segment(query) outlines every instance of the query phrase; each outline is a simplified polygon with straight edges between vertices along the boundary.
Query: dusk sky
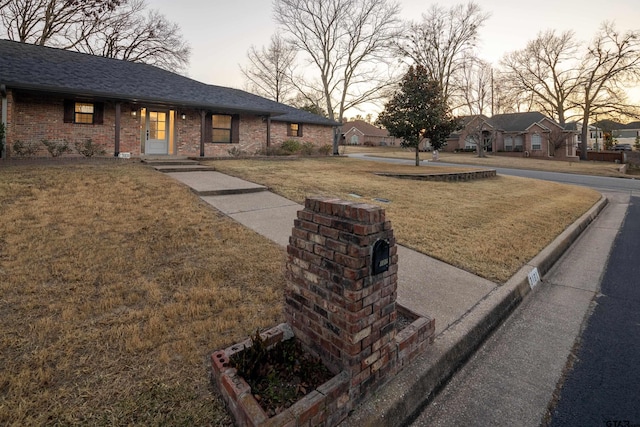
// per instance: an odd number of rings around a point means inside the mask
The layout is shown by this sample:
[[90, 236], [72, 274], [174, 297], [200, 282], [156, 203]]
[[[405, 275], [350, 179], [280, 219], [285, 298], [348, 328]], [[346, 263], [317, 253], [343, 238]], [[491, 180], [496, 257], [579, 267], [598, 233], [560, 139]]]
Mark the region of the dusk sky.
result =
[[[239, 66], [246, 64], [246, 52], [252, 44], [258, 47], [268, 44], [276, 28], [271, 0], [239, 0], [229, 1], [193, 0], [148, 0], [149, 8], [157, 9], [172, 21], [180, 25], [184, 37], [192, 47], [188, 76], [206, 83], [239, 88], [243, 88], [244, 81]], [[559, 31], [574, 30], [578, 39], [588, 41], [592, 39], [602, 22], [606, 20], [614, 21], [618, 30], [640, 29], [640, 8], [637, 0], [543, 0], [524, 2], [509, 0], [477, 0], [483, 11], [492, 14], [480, 32], [479, 55], [483, 59], [496, 64], [505, 53], [524, 48], [527, 42], [535, 38], [540, 31], [555, 29]], [[422, 14], [434, 3], [422, 0], [400, 0], [402, 19], [420, 20]], [[639, 100], [640, 90], [633, 94], [633, 99]], [[442, 1], [441, 6], [455, 3]]]

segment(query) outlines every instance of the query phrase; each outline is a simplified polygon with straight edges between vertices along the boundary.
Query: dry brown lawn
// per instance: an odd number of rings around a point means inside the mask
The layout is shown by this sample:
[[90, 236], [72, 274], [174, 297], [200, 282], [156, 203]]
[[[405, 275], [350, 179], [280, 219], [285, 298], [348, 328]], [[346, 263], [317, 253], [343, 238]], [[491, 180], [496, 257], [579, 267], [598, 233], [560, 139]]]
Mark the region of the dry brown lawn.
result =
[[[309, 195], [326, 195], [372, 203], [384, 206], [399, 243], [496, 282], [504, 282], [595, 203], [601, 195], [589, 189], [521, 178], [500, 176], [490, 179], [452, 183], [415, 181], [374, 175], [373, 172], [416, 172], [416, 166], [387, 164], [344, 158], [327, 159], [302, 159], [295, 161], [232, 160], [211, 162], [218, 170], [267, 186], [280, 195], [301, 203]], [[418, 169], [423, 173], [443, 171], [450, 172], [448, 167], [429, 166]], [[389, 204], [376, 202], [375, 198], [392, 200]], [[349, 194], [361, 195], [359, 200]]]
[[[12, 166], [0, 163], [0, 414], [0, 425], [225, 425], [231, 422], [209, 382], [209, 354], [249, 335], [255, 328], [271, 326], [281, 321], [284, 253], [283, 249], [216, 212], [180, 184], [137, 163], [85, 163]], [[349, 199], [354, 192], [371, 204], [373, 196], [392, 200], [385, 208], [402, 243], [489, 278], [502, 282], [600, 197], [588, 189], [507, 177], [464, 183], [430, 183], [374, 176], [371, 171], [414, 170], [346, 159], [308, 159], [296, 161], [216, 161], [219, 170], [267, 184], [280, 194], [298, 201], [311, 194], [329, 194]]]
[[215, 397], [209, 382], [209, 356], [212, 351], [231, 344], [248, 335], [253, 328], [271, 326], [281, 321], [284, 250], [214, 211], [184, 187], [168, 177], [137, 164], [110, 164], [104, 165], [30, 166], [0, 167], [0, 425], [224, 425], [230, 422], [221, 402]]
[[[479, 166], [489, 168], [509, 168], [580, 174], [615, 177], [622, 177], [629, 176], [619, 172], [619, 165], [609, 162], [584, 161], [574, 162], [550, 160], [543, 160], [530, 158], [510, 157], [489, 154], [486, 158], [479, 158], [475, 153], [454, 153], [440, 152], [439, 157], [440, 161], [445, 162]], [[396, 147], [381, 147], [347, 146], [341, 148], [341, 153], [349, 154], [358, 153], [369, 153], [373, 156], [400, 158], [411, 160], [415, 159], [415, 151]], [[420, 152], [420, 159], [431, 160], [433, 154], [429, 152]]]

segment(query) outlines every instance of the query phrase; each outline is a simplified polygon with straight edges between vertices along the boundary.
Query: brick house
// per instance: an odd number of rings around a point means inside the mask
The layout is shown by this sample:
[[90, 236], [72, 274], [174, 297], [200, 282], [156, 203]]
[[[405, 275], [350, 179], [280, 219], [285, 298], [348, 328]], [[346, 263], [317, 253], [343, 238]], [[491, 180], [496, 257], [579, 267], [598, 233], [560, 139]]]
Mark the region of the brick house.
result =
[[128, 152], [131, 156], [154, 155], [193, 156], [227, 156], [233, 147], [252, 153], [290, 139], [321, 145], [331, 144], [337, 122], [236, 89], [205, 84], [153, 66], [0, 39], [0, 92], [2, 96], [2, 120], [6, 128], [6, 141], [10, 151], [14, 142], [67, 141], [69, 145], [89, 139], [103, 147], [110, 156]]
[[482, 139], [491, 147], [486, 150], [507, 155], [538, 158], [552, 158], [570, 160], [577, 160], [575, 140], [576, 131], [569, 128], [564, 128], [553, 120], [538, 112], [525, 112], [494, 115], [490, 118], [483, 116], [468, 116], [462, 118], [463, 128], [450, 136], [443, 151], [458, 151], [474, 149], [478, 138], [482, 135]]
[[475, 151], [478, 138], [482, 138], [488, 151], [492, 151], [492, 139], [495, 137], [496, 129], [489, 118], [483, 115], [475, 115], [471, 116], [464, 116], [460, 118], [460, 129], [449, 136], [446, 141], [446, 145], [440, 151], [452, 152], [457, 151]]
[[342, 142], [347, 145], [359, 145], [376, 146], [399, 145], [401, 140], [390, 135], [386, 129], [379, 128], [359, 119], [354, 121], [346, 122], [342, 124]]

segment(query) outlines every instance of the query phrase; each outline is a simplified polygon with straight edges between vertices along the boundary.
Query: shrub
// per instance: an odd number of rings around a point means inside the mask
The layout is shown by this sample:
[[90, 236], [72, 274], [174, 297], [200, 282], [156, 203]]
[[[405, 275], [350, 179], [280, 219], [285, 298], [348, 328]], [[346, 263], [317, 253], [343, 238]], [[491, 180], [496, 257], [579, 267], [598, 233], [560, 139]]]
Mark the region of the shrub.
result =
[[97, 144], [93, 143], [92, 138], [87, 138], [84, 142], [78, 141], [74, 144], [77, 151], [79, 153], [86, 157], [92, 157], [95, 155], [103, 155], [106, 153], [105, 149], [101, 146]]
[[281, 150], [284, 155], [289, 155], [299, 153], [302, 148], [300, 142], [299, 142], [295, 140], [287, 140], [283, 142], [282, 143], [280, 147]]
[[313, 154], [315, 150], [315, 147], [313, 143], [309, 142], [304, 142], [301, 146], [301, 153], [306, 156], [309, 156]]
[[41, 143], [45, 146], [52, 157], [57, 157], [61, 155], [72, 151], [68, 144], [67, 140], [59, 141], [50, 141], [44, 138]]
[[327, 156], [331, 154], [333, 149], [332, 145], [328, 144], [326, 144], [319, 147], [318, 148], [318, 152], [319, 154]]
[[13, 150], [18, 156], [23, 157], [30, 157], [34, 156], [38, 151], [39, 147], [37, 142], [24, 142], [17, 140], [13, 145]]
[[232, 156], [233, 157], [239, 157], [246, 156], [247, 154], [247, 152], [239, 147], [237, 146], [233, 146], [233, 147], [228, 150], [227, 149], [228, 154]]

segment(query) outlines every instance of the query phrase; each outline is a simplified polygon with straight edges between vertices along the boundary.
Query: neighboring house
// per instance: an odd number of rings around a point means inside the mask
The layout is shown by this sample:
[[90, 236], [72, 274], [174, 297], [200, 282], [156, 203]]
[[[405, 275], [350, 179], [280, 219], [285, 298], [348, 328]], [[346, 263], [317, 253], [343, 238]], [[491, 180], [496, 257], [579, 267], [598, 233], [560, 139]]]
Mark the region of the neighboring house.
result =
[[[604, 141], [603, 139], [604, 135], [602, 129], [593, 125], [589, 125], [587, 135], [587, 150], [599, 151], [604, 148]], [[578, 150], [580, 149], [580, 145], [582, 138], [582, 123], [578, 122], [570, 122], [565, 124], [565, 130], [573, 132], [572, 140]]]
[[482, 137], [486, 144], [491, 144], [487, 151], [510, 153], [524, 157], [576, 159], [575, 131], [567, 130], [551, 119], [538, 112], [526, 112], [494, 115], [490, 118], [483, 116], [468, 116], [463, 118], [463, 129], [451, 135], [445, 148], [446, 151], [455, 151], [475, 148], [475, 142], [478, 138]]
[[634, 147], [637, 140], [640, 141], [640, 122], [637, 121], [626, 124], [618, 124], [611, 129], [613, 129], [612, 134], [615, 140], [614, 144], [616, 143], [620, 144], [624, 143], [629, 144]]
[[17, 141], [38, 143], [42, 140], [67, 141], [70, 145], [90, 139], [104, 147], [109, 155], [128, 153], [133, 155], [227, 156], [234, 146], [251, 154], [291, 138], [318, 145], [331, 144], [337, 122], [239, 90], [205, 84], [153, 66], [0, 39], [0, 90], [2, 97], [2, 122], [6, 124], [6, 138], [9, 149]]
[[447, 139], [446, 144], [441, 151], [453, 152], [458, 151], [473, 151], [477, 150], [477, 144], [481, 139], [486, 150], [490, 153], [493, 149], [492, 144], [496, 134], [496, 130], [490, 119], [483, 115], [473, 115], [471, 116], [464, 116], [459, 119], [461, 128], [457, 131], [451, 134]]
[[399, 145], [401, 140], [397, 138], [390, 136], [386, 129], [379, 128], [364, 121], [359, 120], [342, 123], [342, 131], [343, 143], [347, 145], [387, 146]]

